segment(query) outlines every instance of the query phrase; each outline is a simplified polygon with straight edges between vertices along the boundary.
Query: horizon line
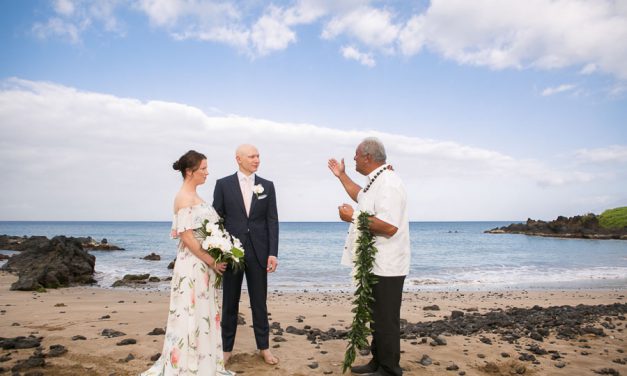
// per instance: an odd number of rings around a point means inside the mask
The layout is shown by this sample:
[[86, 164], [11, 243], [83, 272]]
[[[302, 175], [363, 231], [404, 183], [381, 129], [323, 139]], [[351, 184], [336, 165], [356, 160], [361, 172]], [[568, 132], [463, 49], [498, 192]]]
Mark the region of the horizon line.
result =
[[[7, 223], [11, 222], [16, 223], [34, 223], [38, 222], [49, 223], [168, 223], [172, 220], [0, 220], [0, 223]], [[409, 223], [437, 223], [460, 222], [509, 222], [514, 223], [527, 221], [526, 220], [410, 220]], [[348, 223], [341, 221], [315, 220], [295, 220], [291, 221], [279, 221], [279, 223]]]

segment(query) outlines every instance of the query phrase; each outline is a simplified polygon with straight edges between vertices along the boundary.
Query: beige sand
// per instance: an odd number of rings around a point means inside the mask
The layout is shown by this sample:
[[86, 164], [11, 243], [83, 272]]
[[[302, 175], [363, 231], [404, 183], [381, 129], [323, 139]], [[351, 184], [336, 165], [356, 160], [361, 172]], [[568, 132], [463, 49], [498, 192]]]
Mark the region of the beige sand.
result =
[[[145, 290], [117, 290], [83, 287], [50, 290], [44, 293], [10, 291], [9, 286], [17, 277], [5, 273], [0, 275], [0, 337], [9, 337], [34, 335], [44, 337], [42, 343], [46, 353], [50, 345], [59, 344], [66, 346], [69, 352], [60, 357], [46, 359], [47, 366], [41, 370], [47, 375], [135, 375], [148, 368], [151, 356], [161, 351], [163, 336], [148, 336], [148, 332], [166, 324], [168, 293]], [[615, 359], [627, 359], [624, 326], [623, 322], [603, 338], [588, 336], [585, 342], [551, 339], [540, 344], [546, 350], [558, 350], [563, 356], [564, 368], [558, 369], [550, 356], [539, 356], [540, 365], [518, 361], [518, 352], [534, 340], [521, 339], [518, 345], [511, 345], [490, 334], [484, 335], [494, 340], [492, 345], [481, 344], [479, 337], [447, 336], [448, 345], [434, 347], [414, 341], [403, 341], [401, 365], [408, 375], [457, 375], [464, 371], [466, 375], [508, 375], [521, 367], [525, 368], [525, 375], [594, 375], [593, 370], [612, 368], [627, 376], [627, 366], [611, 362]], [[573, 291], [458, 292], [421, 292], [404, 294], [402, 317], [411, 322], [439, 319], [453, 311], [476, 308], [482, 313], [495, 308], [588, 304], [607, 304], [626, 301], [626, 290]], [[271, 346], [281, 362], [276, 366], [265, 365], [255, 351], [248, 298], [244, 293], [240, 307], [248, 324], [239, 327], [233, 361], [228, 368], [244, 375], [340, 375], [346, 341], [334, 340], [312, 344], [306, 337], [284, 333], [285, 342], [274, 342], [271, 334]], [[284, 329], [291, 325], [299, 329], [306, 325], [326, 331], [331, 328], [345, 329], [351, 319], [349, 294], [313, 292], [275, 293], [269, 295], [270, 322], [279, 322]], [[0, 350], [0, 357], [9, 354], [11, 359], [0, 364], [6, 371], [20, 359], [26, 359], [35, 349], [18, 350]], [[105, 338], [100, 334], [106, 328], [125, 332], [125, 337]], [[426, 367], [417, 363], [425, 353], [435, 362]], [[124, 338], [135, 338], [138, 344], [122, 346], [115, 345]], [[441, 311], [424, 311], [423, 306], [437, 304]], [[445, 370], [452, 362], [460, 368], [456, 371]], [[369, 358], [358, 356], [356, 364], [364, 363]], [[74, 335], [84, 335], [86, 340], [71, 340]], [[136, 358], [127, 362], [123, 361], [130, 353]], [[512, 357], [502, 358], [501, 352], [508, 352]], [[310, 368], [316, 362], [318, 368]]]

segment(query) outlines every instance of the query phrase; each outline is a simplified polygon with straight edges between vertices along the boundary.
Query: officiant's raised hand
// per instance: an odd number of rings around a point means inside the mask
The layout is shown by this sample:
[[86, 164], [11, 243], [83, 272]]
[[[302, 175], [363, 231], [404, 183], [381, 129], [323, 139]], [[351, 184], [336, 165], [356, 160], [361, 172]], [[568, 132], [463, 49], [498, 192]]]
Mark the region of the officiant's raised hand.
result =
[[333, 158], [332, 158], [328, 160], [328, 166], [329, 168], [336, 177], [340, 177], [341, 174], [345, 173], [345, 165], [343, 157], [340, 162]]

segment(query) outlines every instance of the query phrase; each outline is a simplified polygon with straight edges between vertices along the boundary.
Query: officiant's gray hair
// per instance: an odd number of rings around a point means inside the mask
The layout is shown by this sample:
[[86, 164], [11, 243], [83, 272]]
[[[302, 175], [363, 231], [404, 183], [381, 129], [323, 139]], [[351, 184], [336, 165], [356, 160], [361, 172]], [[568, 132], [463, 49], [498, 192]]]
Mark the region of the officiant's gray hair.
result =
[[374, 137], [366, 137], [360, 144], [361, 153], [365, 155], [370, 155], [375, 162], [385, 163], [387, 158], [384, 146], [382, 142], [378, 138]]

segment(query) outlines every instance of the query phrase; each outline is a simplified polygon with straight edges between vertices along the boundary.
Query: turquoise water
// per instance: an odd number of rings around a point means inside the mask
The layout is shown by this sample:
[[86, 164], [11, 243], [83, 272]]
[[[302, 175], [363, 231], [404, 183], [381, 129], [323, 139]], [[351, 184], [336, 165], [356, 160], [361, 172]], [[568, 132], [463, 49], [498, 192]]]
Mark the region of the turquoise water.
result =
[[[544, 238], [504, 234], [483, 234], [484, 230], [509, 224], [511, 222], [412, 222], [410, 226], [412, 256], [410, 273], [405, 284], [406, 290], [487, 290], [550, 288], [627, 288], [627, 241]], [[91, 236], [97, 240], [107, 238], [110, 243], [123, 247], [124, 251], [107, 252], [95, 250], [97, 278], [101, 286], [107, 287], [127, 273], [147, 273], [166, 278], [170, 273], [166, 266], [175, 258], [176, 241], [169, 238], [170, 223], [164, 222], [0, 222], [0, 234], [15, 235], [44, 235]], [[269, 278], [270, 290], [332, 290], [351, 289], [349, 269], [339, 264], [348, 226], [344, 223], [328, 222], [287, 222], [280, 225], [279, 270]], [[162, 256], [162, 261], [147, 261], [140, 259], [153, 251]], [[168, 288], [168, 283], [162, 283], [159, 288]]]

